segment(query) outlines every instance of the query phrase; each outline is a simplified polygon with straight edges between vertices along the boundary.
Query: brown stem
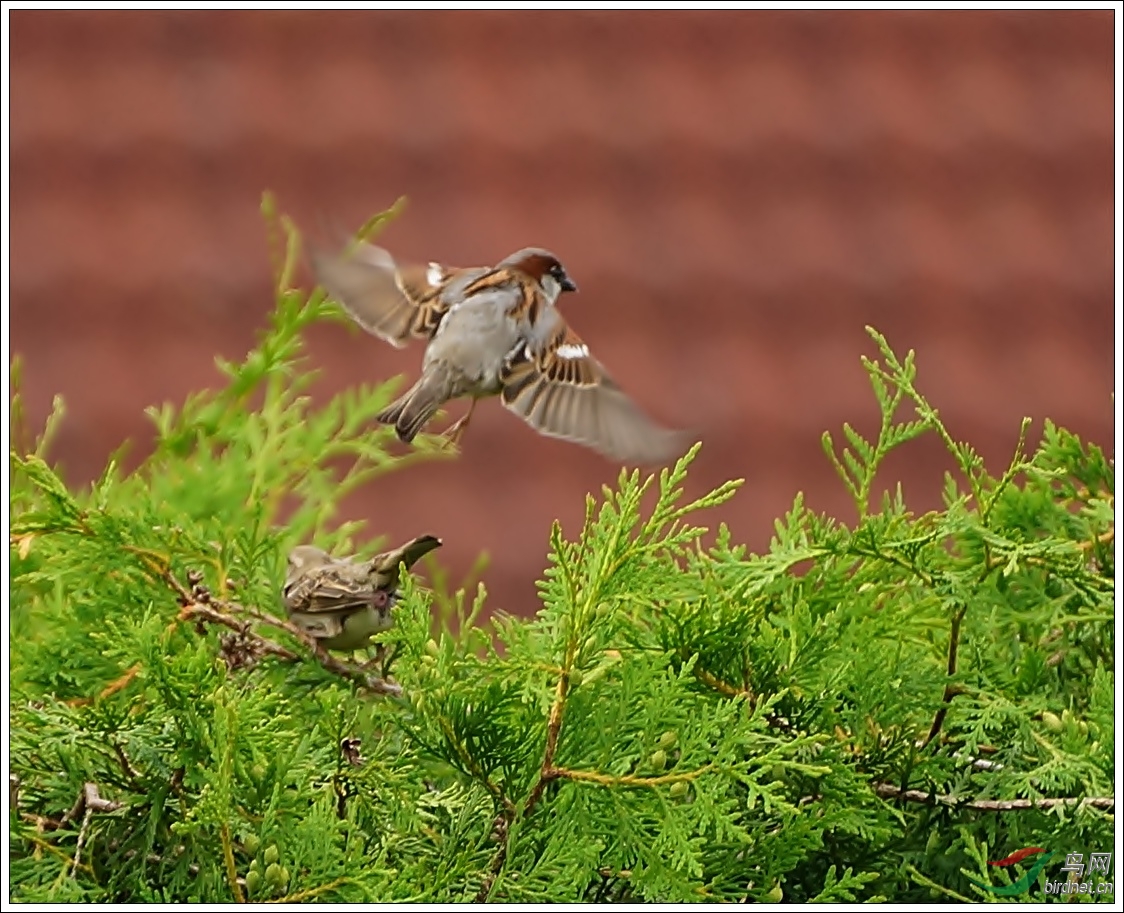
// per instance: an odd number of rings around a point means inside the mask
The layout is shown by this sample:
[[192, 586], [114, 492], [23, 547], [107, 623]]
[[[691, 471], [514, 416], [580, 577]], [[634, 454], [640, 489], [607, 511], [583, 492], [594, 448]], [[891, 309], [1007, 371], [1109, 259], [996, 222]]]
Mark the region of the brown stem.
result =
[[232, 841], [228, 824], [224, 821], [220, 827], [220, 836], [227, 879], [236, 903], [246, 903], [246, 898], [242, 890], [242, 885], [238, 879], [236, 866], [234, 858]]
[[62, 820], [53, 819], [49, 817], [21, 811], [19, 814], [21, 819], [35, 825], [38, 831], [42, 833], [60, 829], [63, 825]]
[[487, 776], [468, 751], [466, 747], [457, 737], [447, 719], [442, 715], [439, 719], [439, 724], [448, 742], [454, 749], [465, 769], [471, 776], [483, 784], [488, 791], [502, 806], [505, 814], [509, 820], [514, 817], [517, 810], [513, 802], [503, 794], [502, 788]]
[[[546, 744], [539, 775], [518, 813], [518, 817], [525, 819], [537, 804], [550, 781], [558, 777], [557, 771], [553, 764], [562, 722], [565, 703], [569, 687], [568, 677], [564, 672], [559, 677], [556, 689], [556, 696], [551, 708], [548, 724]], [[474, 899], [476, 903], [487, 903], [494, 882], [506, 859], [509, 840], [510, 824], [514, 817], [506, 814], [500, 818], [504, 823], [500, 836], [501, 842], [482, 885]]]
[[726, 697], [732, 698], [744, 695], [752, 699], [753, 695], [751, 690], [747, 688], [739, 688], [719, 678], [705, 669], [696, 665], [693, 670], [696, 678], [702, 683]]
[[281, 898], [266, 900], [262, 903], [272, 904], [289, 903], [296, 903], [320, 895], [336, 888], [352, 880], [345, 876], [336, 879], [326, 884], [317, 887], [304, 890]]
[[563, 768], [554, 768], [549, 772], [551, 779], [566, 779], [596, 783], [603, 786], [624, 786], [653, 788], [664, 785], [684, 781], [691, 781], [713, 768], [714, 764], [708, 764], [693, 770], [647, 777], [640, 777], [628, 775], [614, 776], [592, 771], [578, 770]]
[[[936, 713], [928, 734], [919, 747], [924, 748], [932, 742], [940, 732], [948, 712], [951, 701], [958, 694], [963, 692], [955, 683], [950, 682], [945, 685], [941, 706]], [[947, 666], [947, 674], [950, 679], [956, 674], [958, 649], [962, 622], [968, 606], [964, 605], [954, 613], [951, 624]]]
[[[315, 638], [288, 622], [259, 610], [212, 598], [208, 604], [193, 602], [182, 609], [180, 619], [194, 619], [222, 625], [245, 637], [254, 647], [257, 652], [275, 656], [287, 662], [296, 662], [302, 660], [299, 654], [259, 634], [251, 628], [248, 622], [240, 620], [233, 613], [243, 613], [273, 627], [281, 628], [304, 644], [319, 663], [327, 670], [374, 692], [396, 696], [400, 696], [402, 692], [400, 686], [368, 673], [361, 668], [345, 662], [333, 656], [319, 644]], [[226, 612], [215, 609], [216, 605], [226, 608]]]
[[[694, 770], [651, 777], [613, 776], [596, 772], [546, 766], [541, 770], [539, 778], [523, 807], [521, 814], [525, 817], [541, 796], [546, 784], [557, 779], [590, 782], [609, 787], [617, 786], [654, 788], [666, 784], [693, 780], [712, 769], [713, 765], [709, 764]], [[474, 902], [481, 903], [487, 902], [493, 884], [506, 859], [508, 844], [506, 825], [502, 833], [502, 841]], [[510, 823], [510, 819], [500, 818], [506, 824]]]
[[541, 797], [548, 782], [555, 778], [553, 761], [555, 756], [562, 723], [565, 703], [569, 687], [567, 674], [562, 674], [559, 678], [556, 690], [556, 697], [551, 709], [548, 724], [546, 744], [539, 777], [525, 801], [522, 811], [522, 817], [528, 816]]
[[222, 625], [245, 637], [254, 647], [257, 652], [275, 656], [286, 661], [295, 661], [300, 658], [297, 653], [252, 631], [247, 623], [206, 605], [194, 603], [183, 607], [179, 616], [180, 620], [191, 620]]
[[[719, 678], [705, 669], [701, 668], [696, 664], [694, 671], [696, 678], [702, 683], [726, 697], [733, 698], [741, 696], [745, 696], [750, 703], [751, 711], [755, 705], [757, 697], [750, 686], [739, 688]], [[791, 722], [785, 718], [773, 713], [765, 714], [765, 719], [768, 725], [783, 732], [790, 732], [794, 728]]]
[[114, 739], [111, 744], [114, 751], [121, 765], [127, 779], [131, 787], [138, 792], [142, 791], [139, 773], [132, 764], [121, 745]]
[[[73, 858], [50, 842], [34, 834], [25, 834], [24, 838], [35, 844], [39, 848], [44, 849], [63, 860], [67, 866], [75, 866], [85, 871], [90, 874], [93, 874], [93, 868], [86, 863], [75, 863]], [[20, 817], [27, 818], [26, 814]], [[33, 818], [36, 816], [29, 816]]]
[[872, 784], [877, 795], [883, 798], [931, 804], [938, 804], [958, 808], [969, 808], [978, 810], [999, 812], [1035, 809], [1043, 811], [1048, 811], [1059, 806], [1086, 806], [1108, 811], [1114, 810], [1114, 797], [1058, 798], [999, 800], [969, 800], [948, 795], [932, 794], [917, 789], [903, 789], [888, 783], [879, 782]]
[[1110, 529], [1092, 539], [1084, 541], [1078, 543], [1078, 547], [1084, 551], [1090, 550], [1094, 548], [1098, 545], [1105, 545], [1113, 541], [1114, 537], [1114, 530]]
[[[140, 664], [134, 664], [117, 679], [105, 687], [97, 696], [97, 700], [103, 699], [126, 687], [140, 671]], [[65, 703], [70, 706], [84, 706], [94, 702], [95, 698], [83, 697], [69, 700]]]
[[62, 827], [71, 821], [76, 820], [88, 810], [99, 812], [111, 812], [123, 807], [123, 803], [104, 799], [100, 795], [97, 785], [88, 781], [83, 786], [72, 808], [61, 817], [58, 826]]
[[487, 903], [494, 882], [506, 859], [508, 843], [505, 834], [481, 886], [473, 901], [475, 903]]

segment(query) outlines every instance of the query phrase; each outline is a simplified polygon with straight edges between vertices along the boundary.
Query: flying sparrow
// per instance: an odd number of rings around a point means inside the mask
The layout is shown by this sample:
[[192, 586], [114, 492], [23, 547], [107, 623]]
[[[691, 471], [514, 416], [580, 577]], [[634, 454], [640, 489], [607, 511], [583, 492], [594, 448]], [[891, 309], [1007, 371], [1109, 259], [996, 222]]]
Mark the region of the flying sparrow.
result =
[[288, 557], [288, 571], [283, 590], [283, 602], [289, 618], [298, 628], [317, 639], [322, 646], [332, 650], [352, 651], [365, 647], [371, 636], [392, 627], [391, 611], [397, 601], [400, 564], [408, 569], [423, 556], [441, 545], [441, 539], [427, 535], [418, 537], [392, 551], [380, 554], [371, 559], [335, 558], [316, 546], [302, 545], [294, 548]]
[[658, 427], [625, 395], [566, 322], [555, 304], [562, 293], [578, 290], [555, 255], [541, 248], [523, 248], [493, 267], [451, 268], [433, 262], [425, 266], [398, 266], [387, 250], [367, 244], [337, 256], [313, 255], [313, 265], [319, 282], [362, 328], [399, 348], [411, 337], [429, 340], [419, 380], [375, 419], [395, 426], [399, 438], [408, 443], [446, 401], [470, 395], [470, 411], [446, 432], [454, 441], [464, 432], [479, 398], [499, 394], [504, 405], [541, 433], [586, 445], [613, 459], [645, 465], [664, 463], [683, 452], [688, 442], [685, 434]]

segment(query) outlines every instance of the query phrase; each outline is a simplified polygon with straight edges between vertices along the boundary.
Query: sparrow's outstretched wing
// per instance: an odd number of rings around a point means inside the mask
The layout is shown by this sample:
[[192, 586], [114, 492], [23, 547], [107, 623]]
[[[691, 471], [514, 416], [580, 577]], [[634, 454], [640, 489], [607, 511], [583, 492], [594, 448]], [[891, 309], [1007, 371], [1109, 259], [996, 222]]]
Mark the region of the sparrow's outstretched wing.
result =
[[387, 250], [370, 244], [363, 244], [335, 255], [312, 251], [311, 258], [317, 282], [337, 301], [362, 328], [396, 347], [402, 347], [411, 338], [431, 339], [443, 317], [454, 303], [467, 278], [478, 274], [484, 270], [445, 267], [433, 262], [425, 266], [398, 266]]
[[611, 458], [630, 464], [647, 466], [663, 464], [682, 454], [690, 443], [686, 434], [661, 427], [648, 418], [620, 388], [591, 354], [588, 347], [565, 322], [557, 310], [551, 308], [543, 314], [535, 333], [537, 339], [523, 341], [509, 356], [502, 379], [502, 402], [540, 433], [584, 444]]

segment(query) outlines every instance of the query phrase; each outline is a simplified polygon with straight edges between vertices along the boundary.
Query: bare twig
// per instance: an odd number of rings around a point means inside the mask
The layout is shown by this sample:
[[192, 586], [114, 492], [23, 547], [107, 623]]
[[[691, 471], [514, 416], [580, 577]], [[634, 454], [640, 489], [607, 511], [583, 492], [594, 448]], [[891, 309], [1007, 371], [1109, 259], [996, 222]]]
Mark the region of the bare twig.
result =
[[37, 829], [40, 833], [44, 833], [59, 829], [63, 826], [63, 821], [40, 815], [22, 811], [19, 813], [22, 820], [35, 824]]
[[548, 782], [555, 778], [553, 761], [556, 753], [558, 740], [562, 724], [564, 707], [569, 688], [568, 676], [561, 674], [556, 690], [556, 697], [551, 709], [548, 723], [546, 744], [539, 777], [528, 796], [522, 808], [522, 814], [525, 818], [533, 809], [541, 797]]
[[83, 792], [83, 796], [87, 808], [99, 813], [106, 813], [114, 811], [124, 807], [124, 803], [105, 799], [100, 797], [97, 785], [89, 782], [84, 785]]
[[[518, 813], [520, 818], [526, 818], [541, 798], [548, 783], [559, 779], [595, 783], [602, 786], [654, 788], [668, 784], [693, 780], [714, 767], [711, 763], [693, 770], [648, 777], [640, 777], [628, 775], [614, 776], [598, 772], [557, 767], [553, 765], [561, 725], [562, 711], [568, 686], [567, 676], [561, 675], [555, 703], [552, 707], [543, 762], [539, 776]], [[495, 831], [500, 845], [474, 902], [479, 903], [487, 902], [493, 884], [506, 859], [508, 844], [508, 829], [514, 817], [512, 807], [507, 802], [504, 813], [497, 818]]]
[[82, 867], [80, 857], [87, 838], [89, 825], [94, 813], [112, 812], [123, 807], [123, 803], [104, 799], [100, 795], [96, 784], [87, 781], [83, 787], [75, 804], [63, 817], [59, 823], [60, 827], [81, 816], [82, 820], [77, 839], [71, 870], [71, 878], [76, 877], [78, 869]]
[[[713, 765], [709, 764], [695, 770], [666, 774], [652, 777], [614, 776], [596, 772], [555, 767], [544, 763], [540, 775], [519, 814], [524, 818], [541, 797], [548, 782], [560, 779], [589, 782], [608, 787], [618, 786], [655, 788], [663, 785], [693, 780], [712, 769]], [[493, 884], [506, 859], [508, 844], [508, 831], [512, 818], [506, 814], [501, 814], [495, 821], [495, 832], [500, 845], [483, 883], [474, 900], [477, 904], [487, 902]], [[549, 741], [549, 731], [547, 749], [552, 760], [554, 754], [553, 749], [556, 745], [556, 734], [554, 742]], [[617, 877], [629, 877], [632, 873], [624, 870]]]
[[968, 763], [970, 767], [976, 770], [999, 770], [1003, 769], [1005, 765], [1000, 762], [977, 758], [955, 752], [952, 757]]
[[91, 808], [87, 807], [83, 817], [81, 826], [77, 838], [70, 876], [72, 879], [77, 877], [78, 868], [80, 864], [80, 859], [83, 848], [87, 838], [89, 824], [93, 813]]
[[1033, 809], [1045, 811], [1058, 807], [1086, 806], [1108, 811], [1114, 810], [1114, 797], [1058, 798], [997, 800], [969, 800], [949, 795], [933, 794], [914, 789], [903, 789], [888, 783], [879, 782], [872, 784], [876, 794], [883, 798], [930, 804], [938, 804], [956, 808], [969, 808], [977, 810], [998, 812], [1028, 810]]
[[58, 822], [58, 826], [61, 827], [82, 816], [86, 810], [89, 798], [94, 797], [101, 801], [96, 785], [87, 782], [79, 793], [71, 809], [66, 812]]
[[474, 903], [487, 903], [494, 882], [506, 859], [508, 843], [508, 824], [507, 819], [501, 817], [502, 825], [497, 821], [495, 832], [501, 843], [493, 859], [488, 872], [477, 894], [474, 898]]
[[139, 773], [133, 766], [121, 745], [114, 739], [111, 743], [113, 749], [122, 767], [126, 777], [131, 787], [138, 791], [143, 791], [141, 785], [141, 777]]
[[184, 606], [179, 616], [180, 620], [191, 620], [222, 625], [245, 637], [253, 650], [261, 655], [272, 655], [284, 660], [292, 662], [300, 659], [299, 654], [253, 631], [249, 622], [240, 620], [209, 605], [204, 605], [193, 602]]

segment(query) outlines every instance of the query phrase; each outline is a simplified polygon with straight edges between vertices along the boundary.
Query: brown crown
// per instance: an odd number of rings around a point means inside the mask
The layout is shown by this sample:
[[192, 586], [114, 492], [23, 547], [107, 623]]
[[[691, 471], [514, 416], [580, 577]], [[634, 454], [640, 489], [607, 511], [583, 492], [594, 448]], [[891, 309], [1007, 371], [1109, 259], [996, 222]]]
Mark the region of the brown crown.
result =
[[554, 267], [561, 265], [557, 257], [547, 250], [538, 248], [525, 248], [507, 257], [496, 266], [500, 268], [508, 267], [518, 270], [533, 279], [538, 281]]

